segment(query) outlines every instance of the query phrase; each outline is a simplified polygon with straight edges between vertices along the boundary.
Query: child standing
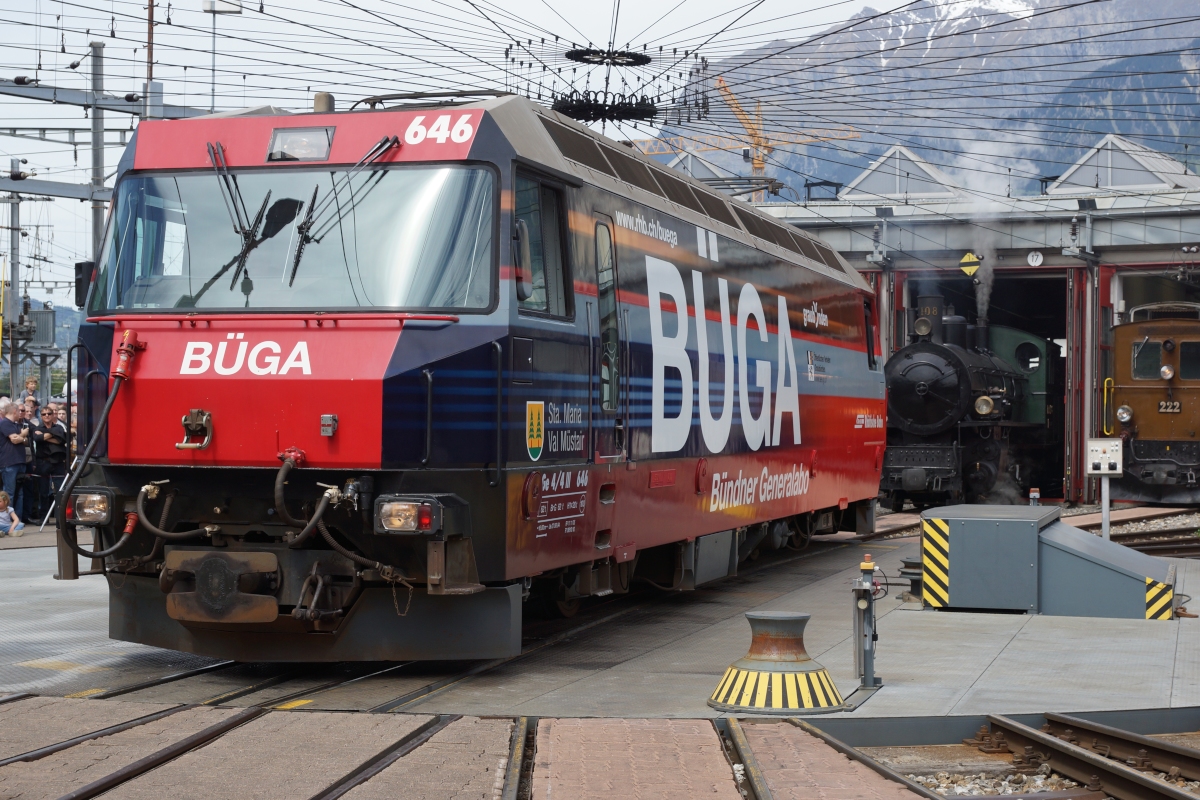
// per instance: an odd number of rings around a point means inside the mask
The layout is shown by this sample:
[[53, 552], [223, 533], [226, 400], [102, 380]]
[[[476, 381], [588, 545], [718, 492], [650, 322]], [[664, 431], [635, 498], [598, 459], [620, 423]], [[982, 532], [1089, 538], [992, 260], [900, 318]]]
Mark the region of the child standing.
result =
[[23, 531], [24, 525], [19, 518], [15, 511], [10, 508], [10, 498], [7, 492], [0, 491], [0, 536], [6, 535], [14, 537], [19, 537], [23, 535]]
[[31, 397], [36, 401], [38, 398], [37, 396], [39, 383], [37, 379], [31, 377], [26, 380], [25, 384], [25, 388], [19, 395], [15, 402], [20, 404], [25, 402], [26, 398]]

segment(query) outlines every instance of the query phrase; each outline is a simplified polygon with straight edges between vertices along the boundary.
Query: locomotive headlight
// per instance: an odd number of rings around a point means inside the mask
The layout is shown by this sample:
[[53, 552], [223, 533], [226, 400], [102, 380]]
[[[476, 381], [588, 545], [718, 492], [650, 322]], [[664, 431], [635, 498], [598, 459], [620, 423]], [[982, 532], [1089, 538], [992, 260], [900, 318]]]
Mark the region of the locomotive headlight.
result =
[[84, 525], [104, 525], [110, 521], [112, 504], [110, 496], [104, 492], [90, 492], [73, 493], [68, 509], [72, 512], [69, 516], [74, 523]]
[[379, 520], [383, 528], [390, 531], [417, 531], [417, 517], [420, 504], [411, 502], [389, 502], [381, 504]]
[[442, 505], [434, 498], [384, 496], [377, 499], [376, 506], [376, 533], [434, 532], [441, 529], [442, 517]]
[[1167, 364], [1163, 364], [1160, 369], [1160, 375], [1163, 380], [1171, 380], [1174, 376], [1175, 372], [1172, 366]]
[[1116, 409], [1116, 417], [1118, 421], [1124, 424], [1128, 424], [1133, 418], [1133, 411], [1131, 407], [1127, 405], [1122, 405]]
[[914, 323], [914, 330], [917, 335], [922, 336], [930, 334], [932, 330], [932, 323], [928, 317], [918, 317]]
[[992, 398], [986, 395], [982, 395], [975, 400], [974, 409], [977, 414], [981, 416], [985, 416], [991, 414], [995, 408], [995, 404]]

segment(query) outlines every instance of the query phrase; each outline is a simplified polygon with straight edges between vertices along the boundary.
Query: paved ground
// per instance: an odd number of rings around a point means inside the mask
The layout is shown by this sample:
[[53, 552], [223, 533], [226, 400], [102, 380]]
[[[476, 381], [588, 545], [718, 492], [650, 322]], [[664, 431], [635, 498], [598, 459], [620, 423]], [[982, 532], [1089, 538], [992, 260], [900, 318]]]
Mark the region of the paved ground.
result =
[[514, 724], [510, 719], [481, 719], [468, 717], [456, 721], [437, 733], [424, 744], [364, 784], [357, 787], [346, 795], [347, 800], [391, 800], [402, 797], [406, 800], [437, 800], [441, 798], [478, 798], [482, 800], [497, 797], [503, 789]]
[[[692, 593], [618, 598], [593, 613], [599, 624], [499, 669], [456, 683], [403, 710], [476, 716], [523, 715], [550, 717], [715, 717], [705, 702], [728, 664], [745, 654], [750, 636], [743, 614], [752, 609], [805, 611], [813, 614], [806, 637], [809, 652], [827, 668], [844, 696], [856, 687], [851, 646], [850, 586], [864, 553], [871, 552], [895, 583], [901, 557], [916, 555], [916, 538], [875, 543], [827, 542], [769, 565], [753, 564], [739, 576]], [[899, 601], [900, 586], [892, 586], [892, 595], [879, 603], [878, 671], [886, 685], [853, 716], [890, 716], [1096, 710], [1200, 705], [1200, 620], [1154, 621], [931, 612]], [[108, 640], [105, 579], [92, 575], [73, 582], [53, 581], [53, 549], [7, 551], [0, 556], [0, 692], [27, 691], [56, 695], [87, 694], [210, 663], [207, 659]], [[432, 664], [379, 675], [299, 701], [304, 710], [362, 710], [407, 693], [464, 668], [462, 664]], [[243, 665], [125, 696], [139, 702], [201, 702], [280, 674], [280, 667]], [[230, 702], [237, 705], [268, 705], [299, 690], [350, 675], [346, 667], [300, 668], [291, 679]], [[1180, 560], [1178, 592], [1200, 596], [1200, 562]], [[362, 675], [388, 668], [388, 664], [357, 667]], [[1115, 680], [1113, 675], [1137, 675], [1137, 680]]]
[[[850, 637], [850, 585], [866, 552], [872, 553], [894, 586], [879, 606], [878, 670], [886, 684], [853, 717], [1074, 711], [1200, 705], [1200, 619], [1170, 622], [931, 612], [900, 601], [899, 560], [917, 553], [916, 538], [861, 544], [843, 537], [799, 553], [749, 564], [740, 576], [688, 594], [644, 593], [608, 599], [583, 613], [592, 626], [503, 667], [452, 683], [393, 714], [354, 714], [461, 672], [466, 665], [237, 665], [107, 700], [69, 699], [212, 663], [205, 659], [107, 640], [107, 593], [103, 577], [55, 582], [53, 548], [11, 550], [0, 554], [0, 692], [31, 691], [47, 695], [0, 705], [0, 759], [186, 703], [221, 700], [222, 706], [271, 706], [291, 710], [270, 712], [104, 795], [129, 800], [167, 796], [209, 800], [308, 797], [441, 714], [465, 715], [352, 791], [353, 800], [401, 796], [431, 800], [492, 800], [503, 784], [515, 715], [539, 716], [531, 791], [536, 798], [740, 798], [736, 773], [726, 758], [705, 701], [728, 664], [745, 654], [749, 641], [746, 610], [803, 610], [813, 615], [806, 636], [809, 652], [826, 667], [844, 695], [855, 687]], [[59, 797], [235, 713], [227, 707], [192, 709], [37, 760], [0, 767], [0, 798]], [[775, 797], [835, 800], [906, 800], [909, 792], [852, 763], [799, 729], [780, 723], [746, 723], [748, 739]], [[1178, 561], [1178, 592], [1200, 595], [1200, 561]], [[350, 678], [357, 681], [294, 700], [290, 696]]]
[[[110, 736], [91, 740], [36, 761], [13, 763], [0, 768], [0, 796], [8, 800], [38, 800], [61, 797], [224, 719], [238, 712], [229, 709], [195, 708], [180, 712]], [[90, 711], [98, 711], [109, 703], [78, 701], [62, 701], [85, 703]], [[20, 748], [20, 752], [29, 752], [27, 743]], [[18, 712], [20, 702], [12, 710]]]
[[702, 797], [717, 800], [740, 800], [741, 796], [713, 725], [705, 720], [589, 719], [542, 719], [537, 730], [537, 751], [533, 776], [532, 800], [551, 800], [566, 797], [582, 800], [608, 800], [612, 798], [632, 798], [636, 800], [695, 800]]
[[[57, 536], [53, 521], [48, 524], [45, 529], [41, 529], [39, 520], [26, 526], [19, 537], [7, 536], [0, 536], [0, 550], [55, 547], [57, 542]], [[91, 535], [87, 533], [80, 533], [79, 538], [79, 543], [86, 548], [91, 548]], [[89, 566], [82, 566], [80, 570], [87, 570]]]
[[132, 703], [126, 702], [96, 703], [83, 700], [46, 697], [35, 697], [20, 702], [0, 705], [0, 759], [7, 758], [166, 709], [170, 705]]
[[178, 671], [210, 662], [206, 659], [108, 639], [107, 590], [102, 576], [85, 576], [76, 581], [56, 581], [52, 576], [57, 566], [54, 548], [8, 550], [0, 554], [0, 692], [26, 691], [62, 695], [129, 684], [143, 678]]
[[743, 725], [747, 740], [775, 800], [917, 800], [918, 796], [899, 783], [887, 779], [865, 766], [848, 758], [817, 738], [786, 722]]
[[276, 712], [259, 717], [212, 742], [119, 787], [105, 795], [106, 800], [246, 800], [308, 797], [343, 777], [354, 768], [430, 719], [422, 716], [319, 713], [293, 714]]

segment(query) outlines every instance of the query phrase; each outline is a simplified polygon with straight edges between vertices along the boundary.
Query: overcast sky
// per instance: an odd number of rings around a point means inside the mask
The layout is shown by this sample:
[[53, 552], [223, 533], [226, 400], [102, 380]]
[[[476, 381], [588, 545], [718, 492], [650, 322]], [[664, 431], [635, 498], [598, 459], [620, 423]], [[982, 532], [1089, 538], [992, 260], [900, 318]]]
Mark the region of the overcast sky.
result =
[[[242, 0], [243, 13], [218, 17], [216, 96], [217, 110], [270, 103], [295, 111], [309, 108], [313, 91], [333, 91], [343, 108], [356, 99], [378, 93], [504, 86], [504, 49], [527, 65], [512, 64], [510, 73], [540, 79], [538, 64], [570, 65], [561, 58], [570, 43], [607, 47], [616, 8], [612, 4], [539, 0], [455, 0], [436, 4], [421, 0], [267, 0]], [[45, 84], [86, 90], [90, 68], [87, 59], [74, 72], [68, 66], [87, 53], [89, 40], [105, 43], [105, 89], [112, 94], [140, 91], [146, 74], [145, 0], [2, 0], [0, 18], [0, 77], [36, 76]], [[625, 1], [616, 15], [615, 45], [651, 53], [663, 64], [671, 51], [696, 50], [714, 60], [778, 39], [802, 40], [862, 10], [862, 0], [765, 0], [743, 4], [713, 0]], [[210, 103], [212, 15], [201, 12], [201, 0], [159, 0], [155, 13], [155, 79], [165, 83], [166, 102], [206, 108]], [[37, 225], [22, 242], [23, 279], [70, 280], [73, 262], [90, 257], [90, 213], [86, 203], [62, 200], [21, 204], [22, 225]], [[23, 168], [51, 180], [85, 184], [90, 166], [90, 150], [0, 136], [0, 168], [7, 170], [9, 156], [28, 159]], [[90, 127], [82, 109], [0, 97], [0, 127]], [[125, 114], [107, 113], [106, 129], [129, 128], [137, 122]], [[36, 290], [31, 295], [69, 305], [71, 293], [64, 289], [52, 296]], [[106, 172], [114, 170], [121, 148], [106, 149]], [[575, 87], [601, 86], [576, 74]], [[7, 276], [8, 242], [1, 258]]]

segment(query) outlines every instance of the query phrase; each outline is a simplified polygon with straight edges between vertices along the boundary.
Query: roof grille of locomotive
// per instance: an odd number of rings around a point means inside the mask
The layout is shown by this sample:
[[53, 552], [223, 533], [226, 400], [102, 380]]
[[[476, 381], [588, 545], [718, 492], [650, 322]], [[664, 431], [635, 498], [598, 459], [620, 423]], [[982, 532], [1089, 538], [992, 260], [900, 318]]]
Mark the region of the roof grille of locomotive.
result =
[[810, 238], [799, 232], [750, 207], [731, 206], [720, 196], [674, 176], [635, 157], [600, 143], [595, 139], [570, 127], [539, 116], [544, 126], [564, 157], [685, 207], [735, 228], [742, 227], [751, 235], [841, 272], [845, 271], [833, 250], [823, 243]]

